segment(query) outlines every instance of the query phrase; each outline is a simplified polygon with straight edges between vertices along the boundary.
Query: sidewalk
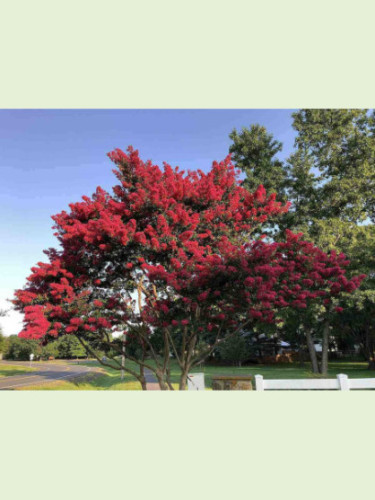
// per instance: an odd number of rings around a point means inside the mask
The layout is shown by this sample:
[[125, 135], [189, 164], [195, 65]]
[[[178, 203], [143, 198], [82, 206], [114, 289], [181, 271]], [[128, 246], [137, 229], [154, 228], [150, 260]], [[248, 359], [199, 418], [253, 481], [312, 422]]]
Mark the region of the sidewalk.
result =
[[156, 390], [160, 390], [160, 387], [155, 377], [151, 371], [146, 368], [145, 370], [145, 374], [146, 384], [147, 390], [152, 390], [150, 391]]

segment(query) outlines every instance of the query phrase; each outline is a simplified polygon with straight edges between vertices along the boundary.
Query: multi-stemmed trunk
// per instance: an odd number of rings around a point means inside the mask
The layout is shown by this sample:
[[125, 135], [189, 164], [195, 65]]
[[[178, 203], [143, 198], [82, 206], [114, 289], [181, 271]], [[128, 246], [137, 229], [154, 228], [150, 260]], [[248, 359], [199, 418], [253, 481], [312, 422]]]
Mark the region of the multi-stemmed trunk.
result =
[[187, 327], [184, 326], [182, 343], [182, 347], [179, 359], [180, 369], [181, 369], [179, 385], [179, 390], [186, 390], [188, 374], [192, 366], [193, 362], [193, 355], [197, 340], [197, 336], [196, 332], [188, 333]]
[[329, 342], [330, 328], [330, 324], [328, 314], [323, 321], [322, 336], [322, 343], [321, 362], [319, 362], [312, 335], [312, 331], [310, 328], [306, 328], [305, 332], [307, 344], [308, 349], [312, 366], [312, 372], [315, 374], [320, 374], [326, 376], [328, 372]]
[[328, 364], [329, 342], [329, 337], [330, 327], [328, 318], [326, 318], [323, 325], [322, 351], [321, 369], [320, 371], [322, 375], [326, 376], [328, 372]]
[[180, 377], [179, 386], [179, 390], [186, 390], [188, 373], [189, 370], [183, 370], [181, 373]]

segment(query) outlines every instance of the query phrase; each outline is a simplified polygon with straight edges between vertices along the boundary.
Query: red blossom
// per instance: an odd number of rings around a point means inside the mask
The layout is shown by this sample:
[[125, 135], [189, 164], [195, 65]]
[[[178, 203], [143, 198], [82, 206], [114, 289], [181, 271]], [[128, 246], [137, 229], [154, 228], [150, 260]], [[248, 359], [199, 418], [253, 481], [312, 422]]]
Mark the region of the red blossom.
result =
[[[229, 156], [221, 162], [214, 162], [210, 171], [184, 172], [165, 164], [163, 170], [150, 162], [143, 162], [132, 147], [125, 152], [118, 149], [108, 154], [116, 166], [115, 172], [118, 182], [111, 194], [99, 187], [94, 194], [70, 205], [70, 209], [54, 216], [54, 230], [62, 249], [46, 251], [49, 261], [35, 266], [25, 288], [16, 292], [14, 304], [25, 314], [25, 327], [20, 335], [30, 338], [41, 338], [67, 333], [101, 335], [102, 330], [118, 328], [126, 321], [148, 327], [180, 328], [189, 325], [189, 330], [198, 332], [231, 330], [244, 320], [271, 322], [278, 321], [277, 312], [284, 308], [305, 309], [313, 301], [328, 304], [343, 292], [350, 293], [358, 287], [365, 276], [347, 277], [348, 262], [344, 254], [328, 254], [302, 239], [302, 235], [287, 231], [284, 241], [274, 242], [263, 237], [262, 225], [267, 219], [286, 212], [290, 205], [277, 202], [275, 194], [268, 195], [261, 185], [252, 194], [242, 187]], [[132, 290], [138, 290], [143, 297], [144, 305], [141, 312], [132, 297]], [[161, 293], [156, 301], [154, 293]]]

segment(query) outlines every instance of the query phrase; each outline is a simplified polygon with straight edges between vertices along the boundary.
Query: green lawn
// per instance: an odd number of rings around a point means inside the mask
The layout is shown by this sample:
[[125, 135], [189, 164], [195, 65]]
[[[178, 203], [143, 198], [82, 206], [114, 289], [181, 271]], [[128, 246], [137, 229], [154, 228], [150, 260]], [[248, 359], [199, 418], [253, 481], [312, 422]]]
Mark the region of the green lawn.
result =
[[[314, 375], [311, 371], [309, 363], [305, 363], [305, 367], [301, 367], [297, 364], [261, 365], [246, 366], [241, 368], [227, 366], [223, 367], [211, 366], [204, 366], [201, 370], [196, 369], [192, 372], [205, 372], [205, 381], [206, 387], [211, 387], [213, 375], [253, 375], [260, 374], [266, 379], [288, 379], [311, 378], [321, 377], [318, 375]], [[329, 372], [327, 378], [334, 378], [341, 373], [347, 374], [349, 378], [375, 378], [375, 371], [367, 370], [367, 362], [332, 362], [329, 366]]]
[[34, 371], [34, 369], [21, 366], [13, 365], [9, 365], [1, 364], [0, 367], [0, 378], [4, 377], [20, 375], [26, 374]]
[[[122, 383], [119, 371], [105, 367], [101, 367], [103, 373], [97, 374], [89, 374], [74, 381], [61, 381], [33, 387], [24, 388], [21, 390], [137, 390], [141, 389], [140, 385], [130, 374], [125, 374], [125, 378]], [[309, 362], [303, 368], [297, 364], [269, 365], [255, 365], [242, 367], [224, 366], [205, 366], [192, 370], [192, 372], [204, 372], [206, 388], [211, 389], [213, 375], [249, 375], [262, 374], [266, 379], [305, 378], [312, 378], [318, 376], [311, 373]], [[351, 378], [375, 378], [375, 371], [368, 371], [366, 362], [330, 362], [328, 378], [334, 378], [337, 374], [342, 373], [346, 374]], [[171, 362], [171, 376], [173, 384], [178, 384], [179, 376], [178, 366], [175, 362]], [[102, 366], [98, 363], [95, 361], [86, 363], [91, 366]], [[132, 363], [127, 361], [128, 366], [137, 369]]]
[[[297, 363], [295, 364], [263, 365], [254, 365], [241, 367], [229, 366], [213, 366], [207, 365], [200, 368], [194, 368], [191, 372], [203, 372], [205, 375], [205, 382], [206, 388], [211, 388], [213, 375], [253, 375], [260, 374], [266, 379], [287, 379], [310, 378], [320, 377], [319, 375], [315, 375], [311, 372], [310, 363], [306, 363], [303, 368]], [[341, 373], [347, 374], [349, 378], [375, 378], [375, 371], [367, 370], [367, 362], [331, 362], [329, 366], [328, 378], [334, 378]], [[173, 383], [178, 383], [179, 379], [179, 373], [177, 363], [172, 363], [171, 370], [171, 378]]]

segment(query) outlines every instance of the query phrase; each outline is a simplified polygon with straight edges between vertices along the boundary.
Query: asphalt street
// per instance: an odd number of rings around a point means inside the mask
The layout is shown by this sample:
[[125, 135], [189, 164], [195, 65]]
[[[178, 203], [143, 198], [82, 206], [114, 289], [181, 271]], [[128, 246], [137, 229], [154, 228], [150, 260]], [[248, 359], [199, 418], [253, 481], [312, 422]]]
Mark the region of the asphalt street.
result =
[[[18, 375], [2, 377], [0, 379], [0, 390], [12, 390], [21, 387], [33, 386], [55, 381], [77, 377], [88, 372], [93, 371], [93, 368], [74, 363], [50, 362], [32, 362], [31, 367], [36, 371], [25, 373], [22, 375]], [[2, 365], [23, 366], [26, 368], [30, 368], [30, 362], [0, 361], [0, 370]]]

